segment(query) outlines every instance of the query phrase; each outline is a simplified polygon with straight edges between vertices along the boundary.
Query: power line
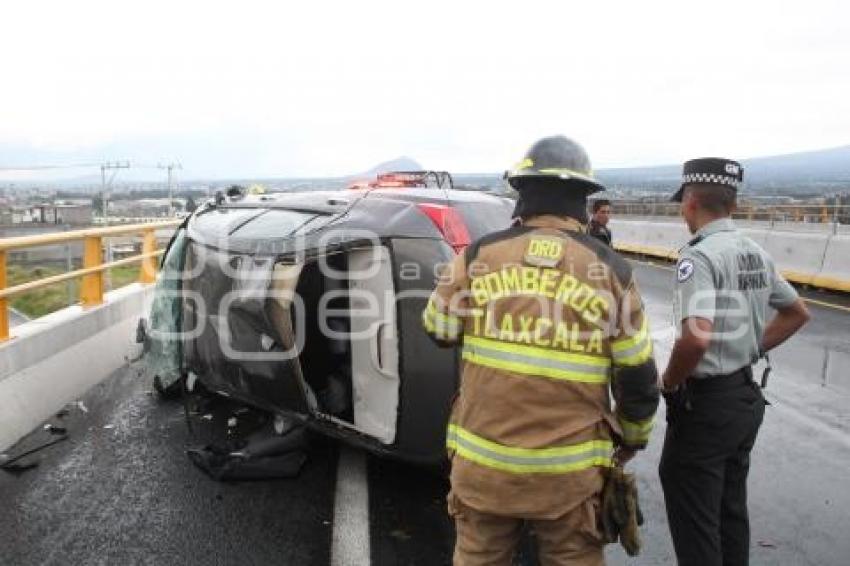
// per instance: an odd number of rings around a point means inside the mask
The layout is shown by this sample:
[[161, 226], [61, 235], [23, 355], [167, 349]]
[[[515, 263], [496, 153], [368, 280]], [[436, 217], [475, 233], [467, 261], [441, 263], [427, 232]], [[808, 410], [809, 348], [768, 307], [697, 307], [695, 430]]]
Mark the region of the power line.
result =
[[103, 164], [99, 163], [80, 163], [78, 164], [54, 165], [34, 165], [12, 166], [0, 166], [0, 171], [24, 171], [39, 170], [62, 169], [78, 168], [99, 167]]
[[84, 168], [99, 168], [105, 165], [109, 166], [120, 163], [122, 168], [145, 169], [166, 169], [170, 166], [179, 169], [183, 169], [180, 163], [173, 163], [165, 165], [159, 164], [147, 164], [133, 163], [126, 160], [122, 162], [99, 162], [68, 164], [25, 165], [15, 166], [0, 166], [0, 171], [25, 171], [44, 170], [61, 169]]

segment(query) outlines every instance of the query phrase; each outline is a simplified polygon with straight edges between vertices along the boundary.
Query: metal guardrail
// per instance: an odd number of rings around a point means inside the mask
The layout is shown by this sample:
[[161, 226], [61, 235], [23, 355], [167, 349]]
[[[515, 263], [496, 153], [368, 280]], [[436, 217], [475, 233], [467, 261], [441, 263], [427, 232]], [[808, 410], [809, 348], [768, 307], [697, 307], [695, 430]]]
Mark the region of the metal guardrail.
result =
[[[786, 205], [750, 203], [744, 202], [738, 204], [737, 208], [733, 214], [733, 218], [742, 220], [765, 221], [772, 223], [781, 222], [812, 223], [827, 224], [850, 224], [850, 205], [806, 204], [790, 204]], [[679, 203], [655, 202], [638, 202], [612, 201], [612, 214], [624, 216], [666, 216], [675, 217], [680, 215], [680, 207]]]
[[[82, 279], [79, 292], [80, 302], [84, 308], [96, 306], [103, 303], [105, 289], [104, 280], [104, 271], [112, 268], [135, 263], [141, 263], [139, 282], [145, 284], [153, 283], [156, 278], [157, 265], [156, 258], [165, 252], [157, 249], [155, 233], [157, 229], [177, 227], [182, 220], [169, 220], [164, 222], [126, 225], [0, 239], [0, 343], [9, 340], [9, 298], [14, 296], [57, 283], [78, 278]], [[7, 251], [82, 240], [84, 244], [82, 268], [58, 275], [46, 277], [7, 288]], [[103, 238], [129, 234], [142, 234], [142, 253], [115, 261], [104, 263], [103, 252]]]

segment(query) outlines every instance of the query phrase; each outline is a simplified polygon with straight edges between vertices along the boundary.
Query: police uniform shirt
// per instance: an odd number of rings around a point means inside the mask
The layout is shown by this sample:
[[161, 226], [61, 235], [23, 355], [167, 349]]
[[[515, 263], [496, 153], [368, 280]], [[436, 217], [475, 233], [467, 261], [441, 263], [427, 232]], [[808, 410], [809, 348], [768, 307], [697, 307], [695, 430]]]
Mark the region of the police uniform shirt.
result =
[[796, 290], [779, 274], [772, 260], [760, 246], [737, 230], [731, 219], [725, 218], [711, 222], [698, 231], [695, 238], [681, 250], [676, 272], [676, 287], [674, 311], [680, 335], [682, 322], [689, 317], [703, 318], [713, 322], [713, 330], [708, 349], [693, 373], [697, 378], [728, 374], [751, 364], [757, 360], [768, 314], [767, 307], [782, 308], [795, 302], [798, 297]]

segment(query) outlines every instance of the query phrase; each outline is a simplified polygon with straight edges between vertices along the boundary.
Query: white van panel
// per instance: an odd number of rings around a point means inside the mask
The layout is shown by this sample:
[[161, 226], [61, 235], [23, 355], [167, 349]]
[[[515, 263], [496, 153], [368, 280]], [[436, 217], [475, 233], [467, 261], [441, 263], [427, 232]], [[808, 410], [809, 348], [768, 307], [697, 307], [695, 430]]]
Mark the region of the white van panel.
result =
[[354, 418], [354, 427], [361, 432], [372, 436], [385, 444], [390, 444], [395, 440], [399, 389], [399, 354], [392, 264], [389, 249], [382, 246], [374, 248], [349, 252], [348, 261], [351, 321], [352, 375]]

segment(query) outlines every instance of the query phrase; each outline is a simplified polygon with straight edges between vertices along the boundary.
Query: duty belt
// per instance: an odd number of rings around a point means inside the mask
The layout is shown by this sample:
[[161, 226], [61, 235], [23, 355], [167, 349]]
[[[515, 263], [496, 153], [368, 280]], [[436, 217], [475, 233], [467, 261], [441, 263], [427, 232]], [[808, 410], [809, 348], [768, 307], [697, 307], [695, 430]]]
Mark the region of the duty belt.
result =
[[735, 388], [744, 385], [754, 385], [752, 367], [748, 365], [732, 373], [712, 376], [696, 379], [688, 379], [684, 387], [691, 393], [696, 394], [701, 394], [722, 391]]

